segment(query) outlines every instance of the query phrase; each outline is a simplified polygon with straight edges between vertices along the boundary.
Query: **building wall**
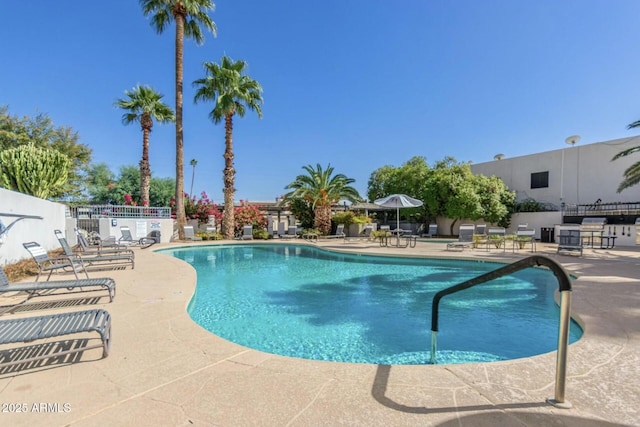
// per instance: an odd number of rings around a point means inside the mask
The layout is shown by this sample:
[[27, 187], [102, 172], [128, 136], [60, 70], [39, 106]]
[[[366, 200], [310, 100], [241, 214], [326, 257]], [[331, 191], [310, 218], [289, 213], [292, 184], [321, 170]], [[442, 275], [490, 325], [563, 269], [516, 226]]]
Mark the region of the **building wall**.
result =
[[[640, 161], [640, 152], [612, 162], [613, 156], [626, 149], [640, 145], [640, 136], [626, 138], [583, 145], [578, 143], [573, 146], [567, 145], [561, 149], [512, 158], [508, 158], [470, 165], [473, 173], [500, 177], [510, 189], [516, 191], [518, 201], [529, 198], [560, 208], [561, 203], [572, 204], [582, 204], [595, 203], [599, 198], [603, 202], [640, 202], [640, 186], [628, 188], [621, 193], [617, 193], [617, 187], [623, 179], [623, 172], [632, 164]], [[531, 189], [531, 174], [548, 171], [548, 188]]]
[[10, 264], [31, 257], [25, 248], [21, 245], [25, 242], [36, 241], [44, 248], [49, 251], [60, 247], [54, 233], [56, 229], [65, 230], [65, 206], [61, 204], [52, 202], [39, 198], [0, 188], [0, 218], [5, 226], [9, 226], [16, 218], [2, 216], [3, 213], [41, 216], [43, 220], [31, 219], [21, 220], [15, 224], [1, 240], [0, 245], [0, 265]]

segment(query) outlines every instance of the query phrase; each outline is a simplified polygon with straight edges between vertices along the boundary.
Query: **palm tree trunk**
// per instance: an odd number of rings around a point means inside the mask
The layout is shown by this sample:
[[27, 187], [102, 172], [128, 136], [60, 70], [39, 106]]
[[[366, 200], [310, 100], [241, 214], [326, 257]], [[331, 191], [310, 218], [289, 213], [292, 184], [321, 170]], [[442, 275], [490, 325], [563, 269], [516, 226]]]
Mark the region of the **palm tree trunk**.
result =
[[331, 205], [317, 205], [315, 209], [314, 222], [314, 228], [318, 229], [322, 234], [327, 235], [331, 232]]
[[233, 164], [234, 155], [233, 152], [233, 140], [232, 136], [233, 124], [233, 114], [225, 115], [225, 152], [223, 156], [225, 160], [225, 167], [223, 172], [224, 190], [223, 188], [224, 198], [224, 214], [222, 223], [223, 237], [226, 239], [233, 239], [234, 235], [234, 225], [235, 221], [234, 214], [234, 195], [235, 191], [234, 184], [235, 170]]
[[176, 135], [176, 188], [175, 195], [176, 217], [178, 228], [179, 239], [184, 239], [184, 235], [183, 226], [186, 225], [186, 218], [184, 200], [184, 170], [183, 147], [183, 56], [184, 34], [184, 6], [177, 2], [174, 12], [176, 27], [175, 52], [175, 63], [176, 119], [175, 123]]
[[143, 144], [142, 157], [140, 163], [140, 188], [141, 206], [149, 206], [149, 198], [151, 174], [149, 158], [149, 136], [153, 123], [151, 119], [148, 115], [144, 115], [141, 119], [141, 124], [143, 132]]

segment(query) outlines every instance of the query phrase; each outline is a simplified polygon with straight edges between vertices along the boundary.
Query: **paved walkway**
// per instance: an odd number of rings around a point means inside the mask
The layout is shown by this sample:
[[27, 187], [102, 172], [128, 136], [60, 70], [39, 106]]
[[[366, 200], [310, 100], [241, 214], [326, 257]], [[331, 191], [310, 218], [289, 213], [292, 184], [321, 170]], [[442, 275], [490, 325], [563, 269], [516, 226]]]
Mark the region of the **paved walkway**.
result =
[[[210, 334], [192, 322], [185, 312], [197, 278], [191, 266], [169, 256], [137, 248], [135, 269], [91, 274], [95, 277], [106, 275], [116, 278], [118, 295], [113, 303], [89, 298], [65, 303], [83, 308], [94, 302], [108, 310], [113, 316], [113, 340], [110, 356], [102, 360], [100, 350], [88, 350], [72, 365], [56, 359], [22, 370], [0, 369], [0, 426], [210, 426], [314, 426], [319, 425], [420, 426], [597, 426], [640, 425], [640, 249], [586, 250], [583, 257], [555, 255], [555, 245], [538, 244], [538, 254], [546, 254], [580, 277], [574, 284], [572, 309], [586, 329], [583, 338], [569, 348], [566, 399], [574, 405], [570, 410], [557, 409], [544, 402], [554, 394], [555, 353], [511, 361], [481, 364], [421, 366], [390, 366], [320, 362], [276, 356], [241, 347]], [[528, 254], [478, 250], [450, 253], [442, 243], [418, 242], [417, 248], [383, 248], [365, 241], [330, 241], [318, 245], [337, 250], [424, 256], [502, 259], [515, 260]], [[34, 314], [24, 310], [11, 316]]]

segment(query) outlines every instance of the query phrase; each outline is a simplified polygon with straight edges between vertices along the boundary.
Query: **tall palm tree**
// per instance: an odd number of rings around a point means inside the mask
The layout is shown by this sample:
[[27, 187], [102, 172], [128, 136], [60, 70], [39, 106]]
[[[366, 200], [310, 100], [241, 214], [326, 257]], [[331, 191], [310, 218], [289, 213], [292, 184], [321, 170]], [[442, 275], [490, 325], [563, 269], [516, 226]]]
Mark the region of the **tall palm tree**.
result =
[[176, 209], [176, 216], [180, 239], [184, 238], [183, 226], [186, 222], [184, 202], [184, 170], [183, 147], [183, 49], [185, 36], [193, 39], [198, 44], [203, 44], [204, 36], [201, 26], [215, 34], [216, 28], [215, 24], [208, 14], [214, 10], [214, 4], [212, 0], [139, 0], [145, 16], [152, 14], [151, 25], [161, 34], [172, 20], [176, 22], [175, 37], [175, 88], [176, 96], [175, 100], [176, 122], [176, 189], [175, 193]]
[[195, 158], [190, 161], [190, 165], [192, 166], [192, 177], [189, 195], [191, 197], [193, 197], [193, 192], [192, 194], [195, 174], [195, 168], [198, 162]]
[[[623, 174], [624, 178], [617, 188], [618, 193], [622, 192], [626, 188], [636, 185], [640, 182], [640, 162], [636, 162], [626, 169]], [[615, 155], [612, 159], [612, 161], [622, 157], [625, 157], [636, 152], [640, 151], [640, 146], [636, 146], [625, 150]], [[640, 119], [628, 125], [628, 129], [640, 127]]]
[[222, 223], [222, 231], [225, 239], [232, 239], [234, 230], [234, 196], [235, 192], [234, 183], [235, 176], [232, 132], [234, 114], [244, 118], [246, 109], [254, 111], [262, 118], [262, 89], [259, 83], [244, 74], [247, 64], [243, 60], [234, 61], [223, 55], [220, 64], [209, 62], [204, 63], [206, 77], [196, 80], [193, 84], [198, 88], [194, 99], [196, 103], [200, 101], [213, 101], [215, 105], [209, 116], [212, 121], [217, 124], [224, 118], [225, 124], [225, 151], [223, 156], [225, 160], [223, 175], [224, 189], [224, 211]]
[[153, 120], [163, 123], [171, 122], [175, 120], [175, 116], [173, 110], [167, 105], [162, 102], [163, 95], [155, 91], [149, 86], [144, 86], [138, 85], [130, 91], [125, 91], [126, 99], [118, 99], [115, 105], [125, 111], [122, 117], [123, 124], [127, 125], [135, 122], [139, 122], [141, 126], [143, 134], [143, 142], [142, 157], [139, 164], [140, 168], [140, 198], [142, 206], [148, 206], [151, 176], [151, 172], [149, 160], [149, 135], [153, 126]]
[[297, 176], [295, 180], [284, 188], [294, 190], [284, 195], [284, 201], [286, 202], [297, 198], [301, 198], [311, 203], [314, 211], [314, 227], [324, 234], [328, 234], [331, 230], [331, 206], [337, 203], [341, 200], [348, 200], [354, 203], [358, 202], [362, 200], [357, 190], [350, 185], [356, 181], [342, 174], [333, 175], [334, 168], [329, 165], [325, 170], [317, 163], [315, 170], [311, 165], [303, 166], [303, 169], [308, 173]]

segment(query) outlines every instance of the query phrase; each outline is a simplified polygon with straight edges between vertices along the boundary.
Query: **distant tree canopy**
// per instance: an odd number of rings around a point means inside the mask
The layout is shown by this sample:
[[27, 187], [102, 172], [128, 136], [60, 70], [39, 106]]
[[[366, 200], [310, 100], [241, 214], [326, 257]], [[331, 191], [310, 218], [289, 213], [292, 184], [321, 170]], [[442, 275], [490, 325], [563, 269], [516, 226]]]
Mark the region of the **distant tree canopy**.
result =
[[[125, 195], [130, 195], [136, 204], [140, 204], [140, 173], [138, 168], [134, 165], [122, 166], [117, 177], [104, 162], [91, 166], [87, 174], [87, 181], [88, 203], [95, 204], [115, 204], [120, 205], [125, 203]], [[175, 181], [171, 178], [154, 178], [151, 179], [149, 197], [149, 206], [169, 206], [175, 190]]]
[[457, 220], [464, 219], [474, 220], [483, 219], [489, 222], [507, 226], [510, 219], [510, 207], [514, 204], [515, 196], [499, 178], [473, 174], [469, 164], [458, 162], [453, 158], [449, 157], [435, 163], [434, 167], [429, 167], [424, 157], [416, 156], [399, 167], [384, 166], [372, 172], [368, 184], [368, 197], [371, 201], [395, 193], [402, 193], [423, 201], [423, 207], [402, 210], [404, 214], [416, 216], [419, 221], [426, 222], [441, 215], [454, 220], [451, 225], [451, 234]]
[[81, 193], [83, 177], [90, 163], [92, 151], [87, 145], [79, 143], [79, 134], [69, 127], [56, 127], [46, 114], [39, 114], [34, 117], [21, 117], [9, 115], [8, 106], [0, 106], [0, 150], [4, 150], [30, 144], [38, 148], [53, 149], [69, 158], [70, 164], [67, 181], [49, 197], [61, 199], [77, 198]]

